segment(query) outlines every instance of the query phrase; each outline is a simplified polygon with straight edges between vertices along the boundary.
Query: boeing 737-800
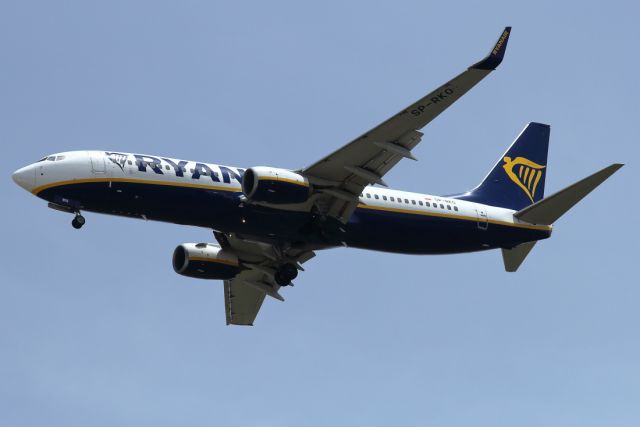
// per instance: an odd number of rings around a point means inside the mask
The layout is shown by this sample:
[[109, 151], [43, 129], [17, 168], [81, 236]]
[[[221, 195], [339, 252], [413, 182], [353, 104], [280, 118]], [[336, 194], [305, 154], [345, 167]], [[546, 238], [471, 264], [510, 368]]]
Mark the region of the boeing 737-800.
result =
[[403, 159], [415, 159], [412, 151], [422, 139], [420, 130], [495, 69], [503, 59], [511, 29], [507, 26], [488, 56], [381, 124], [308, 167], [297, 170], [260, 166], [247, 169], [153, 155], [106, 151], [77, 151], [52, 154], [15, 172], [12, 177], [18, 185], [48, 202], [48, 207], [73, 214], [72, 226], [79, 230], [85, 223], [82, 211], [102, 213], [211, 228], [217, 243], [188, 243], [177, 246], [173, 254], [173, 267], [178, 274], [196, 278], [223, 280], [227, 324], [252, 325], [266, 295], [281, 300], [280, 288], [291, 284], [308, 260], [319, 250], [342, 246], [409, 254], [448, 254], [495, 249], [501, 249], [506, 271], [515, 271], [538, 240], [548, 238], [557, 219], [623, 165], [614, 164], [548, 197], [544, 197], [550, 127], [544, 124], [529, 123], [480, 184], [470, 191], [458, 195], [438, 196], [389, 189], [382, 177]]

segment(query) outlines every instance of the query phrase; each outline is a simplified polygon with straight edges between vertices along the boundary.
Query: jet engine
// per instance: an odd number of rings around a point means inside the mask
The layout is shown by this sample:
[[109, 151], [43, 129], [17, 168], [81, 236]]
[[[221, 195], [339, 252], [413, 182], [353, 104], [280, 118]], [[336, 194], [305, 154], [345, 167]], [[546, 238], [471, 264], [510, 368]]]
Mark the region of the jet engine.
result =
[[186, 243], [178, 246], [174, 251], [172, 260], [174, 271], [181, 275], [195, 278], [224, 280], [231, 279], [237, 275], [240, 270], [238, 258], [235, 254], [216, 245], [207, 243]]
[[308, 179], [301, 175], [288, 170], [266, 167], [253, 167], [245, 170], [242, 180], [242, 190], [244, 194], [250, 201], [264, 202], [275, 204], [289, 204], [302, 203], [306, 201], [310, 194], [310, 188]]

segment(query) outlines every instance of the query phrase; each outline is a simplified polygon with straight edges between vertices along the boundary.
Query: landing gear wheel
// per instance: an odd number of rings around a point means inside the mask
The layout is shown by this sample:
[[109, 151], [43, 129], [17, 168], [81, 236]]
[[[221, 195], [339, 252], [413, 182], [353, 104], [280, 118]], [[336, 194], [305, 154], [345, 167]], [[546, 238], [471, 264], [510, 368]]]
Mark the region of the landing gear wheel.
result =
[[71, 225], [72, 223], [73, 228], [78, 229], [79, 229], [84, 225], [86, 221], [84, 217], [82, 215], [78, 214], [72, 221]]
[[298, 271], [295, 265], [291, 264], [283, 264], [277, 271], [274, 276], [276, 283], [280, 286], [286, 286], [291, 284], [291, 281], [295, 279], [298, 275]]

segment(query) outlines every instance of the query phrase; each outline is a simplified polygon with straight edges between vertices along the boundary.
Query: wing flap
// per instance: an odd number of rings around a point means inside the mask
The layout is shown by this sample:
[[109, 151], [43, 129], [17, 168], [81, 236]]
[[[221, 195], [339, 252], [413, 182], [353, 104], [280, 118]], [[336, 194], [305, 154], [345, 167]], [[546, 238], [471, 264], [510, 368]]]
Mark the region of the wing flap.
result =
[[234, 279], [224, 281], [224, 291], [226, 318], [226, 325], [245, 325], [252, 326], [265, 298], [266, 293], [239, 280]]

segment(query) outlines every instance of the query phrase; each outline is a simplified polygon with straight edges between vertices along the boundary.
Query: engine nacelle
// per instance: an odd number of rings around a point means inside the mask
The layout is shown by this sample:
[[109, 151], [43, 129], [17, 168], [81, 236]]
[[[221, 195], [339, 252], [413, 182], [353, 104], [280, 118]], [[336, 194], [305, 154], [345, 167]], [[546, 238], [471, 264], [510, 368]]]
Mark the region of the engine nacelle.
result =
[[255, 167], [245, 170], [242, 181], [242, 190], [247, 199], [254, 201], [271, 203], [276, 204], [286, 204], [303, 203], [309, 198], [310, 192], [310, 188], [308, 179], [301, 175], [288, 170], [266, 167]]
[[236, 276], [240, 270], [238, 258], [234, 253], [225, 250], [214, 244], [202, 243], [185, 243], [177, 247], [174, 251], [172, 260], [174, 271], [181, 275], [195, 278], [225, 280], [230, 279]]

